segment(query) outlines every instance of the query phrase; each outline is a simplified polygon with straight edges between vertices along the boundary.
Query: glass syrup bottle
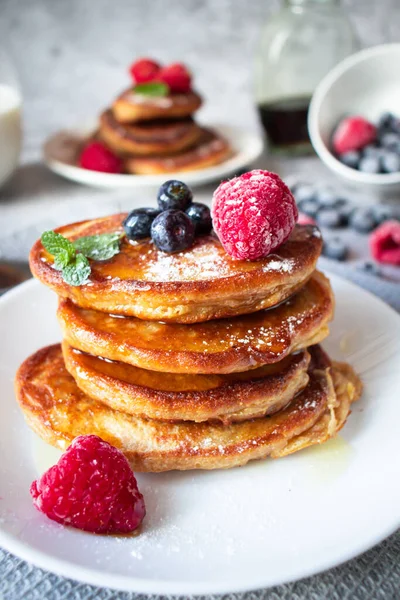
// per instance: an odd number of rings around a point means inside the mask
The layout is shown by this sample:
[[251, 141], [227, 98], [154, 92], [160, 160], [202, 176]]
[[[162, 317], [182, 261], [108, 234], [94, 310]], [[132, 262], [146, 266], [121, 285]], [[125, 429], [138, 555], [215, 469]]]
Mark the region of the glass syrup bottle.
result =
[[310, 100], [316, 86], [331, 68], [359, 47], [351, 25], [339, 0], [284, 0], [281, 10], [269, 19], [263, 31], [259, 49], [256, 59], [255, 97], [260, 119], [270, 144], [271, 150], [291, 154], [304, 154], [311, 150], [307, 128], [307, 116]]

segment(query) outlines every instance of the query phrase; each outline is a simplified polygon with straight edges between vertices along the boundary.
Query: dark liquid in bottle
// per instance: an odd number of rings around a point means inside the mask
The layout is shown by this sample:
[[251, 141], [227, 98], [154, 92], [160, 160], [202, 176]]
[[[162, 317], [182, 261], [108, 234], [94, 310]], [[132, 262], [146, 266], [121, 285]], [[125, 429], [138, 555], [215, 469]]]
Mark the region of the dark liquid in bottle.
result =
[[273, 147], [290, 150], [291, 148], [300, 147], [307, 149], [309, 143], [309, 139], [307, 127], [307, 119], [310, 97], [300, 97], [296, 98], [284, 99], [264, 104], [258, 106], [261, 122]]

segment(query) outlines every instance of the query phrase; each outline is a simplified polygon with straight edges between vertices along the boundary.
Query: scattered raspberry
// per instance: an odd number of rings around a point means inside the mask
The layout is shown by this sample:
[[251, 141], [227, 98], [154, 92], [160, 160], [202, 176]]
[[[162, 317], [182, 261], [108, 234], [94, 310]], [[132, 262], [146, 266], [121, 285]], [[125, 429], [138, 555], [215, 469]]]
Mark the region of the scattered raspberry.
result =
[[161, 68], [161, 66], [156, 62], [150, 59], [143, 58], [136, 61], [130, 66], [129, 71], [135, 83], [146, 83], [155, 80]]
[[300, 212], [298, 215], [297, 223], [300, 225], [316, 225], [316, 222], [312, 217]]
[[30, 491], [35, 507], [56, 522], [94, 533], [127, 533], [137, 529], [145, 515], [145, 507], [143, 497], [138, 490], [137, 483], [126, 459], [121, 452], [95, 435], [78, 436], [53, 468], [52, 467], [31, 485]]
[[82, 152], [79, 159], [79, 166], [86, 169], [108, 173], [121, 173], [123, 169], [123, 163], [121, 159], [109, 150], [106, 146], [99, 142], [89, 142], [85, 147]]
[[175, 63], [161, 69], [158, 74], [157, 79], [167, 84], [172, 92], [178, 92], [185, 93], [190, 91], [191, 87], [191, 74], [183, 64], [179, 63]]
[[233, 258], [255, 260], [266, 256], [272, 251], [286, 241], [295, 226], [298, 214], [296, 204], [293, 196], [289, 189], [277, 174], [262, 170], [254, 170], [232, 179], [221, 183], [214, 193], [212, 207], [213, 226], [224, 248]]
[[383, 223], [370, 234], [369, 241], [371, 254], [377, 262], [391, 264], [400, 266], [400, 222], [392, 220]]
[[334, 133], [332, 143], [334, 151], [338, 154], [347, 153], [347, 152], [360, 149], [374, 141], [377, 133], [377, 129], [374, 125], [364, 118], [359, 116], [353, 116], [343, 119], [339, 124]]

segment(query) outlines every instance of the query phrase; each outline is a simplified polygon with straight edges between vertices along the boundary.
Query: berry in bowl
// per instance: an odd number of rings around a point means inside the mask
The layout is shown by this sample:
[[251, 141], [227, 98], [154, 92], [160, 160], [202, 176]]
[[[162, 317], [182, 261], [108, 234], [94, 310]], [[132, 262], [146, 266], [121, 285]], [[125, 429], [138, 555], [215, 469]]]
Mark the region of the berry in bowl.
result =
[[396, 198], [400, 190], [400, 74], [396, 67], [400, 60], [400, 44], [388, 44], [370, 48], [348, 57], [327, 74], [317, 88], [311, 101], [308, 119], [309, 134], [314, 148], [319, 157], [329, 169], [353, 187], [358, 188], [372, 196], [384, 198]]

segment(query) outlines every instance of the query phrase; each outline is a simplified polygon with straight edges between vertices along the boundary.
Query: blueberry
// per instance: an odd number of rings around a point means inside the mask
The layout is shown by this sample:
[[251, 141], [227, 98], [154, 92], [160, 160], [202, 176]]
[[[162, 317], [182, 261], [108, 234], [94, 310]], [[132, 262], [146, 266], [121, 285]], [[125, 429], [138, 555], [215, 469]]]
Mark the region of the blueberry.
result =
[[360, 159], [360, 153], [357, 151], [348, 151], [348, 152], [338, 155], [338, 159], [345, 165], [351, 168], [356, 169], [358, 168]]
[[137, 240], [150, 237], [150, 231], [151, 225], [155, 218], [160, 214], [159, 210], [151, 208], [139, 208], [133, 210], [126, 218], [123, 223], [124, 230], [128, 238], [132, 240]]
[[400, 139], [398, 135], [395, 133], [390, 132], [383, 134], [380, 139], [380, 143], [383, 147], [388, 149], [395, 150], [399, 147], [400, 143]]
[[372, 174], [376, 174], [380, 172], [380, 162], [379, 157], [371, 156], [366, 156], [361, 159], [359, 165], [359, 170], [363, 172]]
[[361, 233], [368, 233], [375, 229], [378, 224], [373, 212], [372, 209], [358, 208], [354, 210], [349, 219], [349, 224], [352, 228]]
[[316, 201], [319, 202], [322, 207], [331, 208], [336, 206], [337, 196], [334, 191], [329, 188], [323, 188], [318, 190], [316, 196]]
[[195, 226], [195, 234], [207, 234], [211, 231], [212, 227], [212, 222], [211, 215], [209, 207], [204, 204], [198, 203], [192, 203], [185, 211]]
[[385, 173], [395, 173], [400, 171], [400, 155], [394, 152], [387, 151], [382, 157], [381, 160], [382, 171]]
[[373, 157], [380, 158], [382, 150], [381, 148], [375, 145], [371, 144], [366, 146], [365, 146], [362, 151], [362, 156], [365, 157]]
[[348, 224], [350, 217], [354, 211], [354, 207], [347, 202], [346, 203], [338, 208], [338, 210], [340, 214], [341, 221], [343, 226], [345, 226]]
[[309, 199], [311, 200], [304, 200], [300, 202], [298, 202], [298, 205], [299, 211], [313, 218], [316, 216], [320, 207], [319, 203], [314, 199], [315, 200]]
[[313, 200], [315, 196], [315, 190], [311, 185], [303, 184], [297, 184], [295, 188], [295, 193], [294, 191], [295, 198], [298, 203], [305, 201]]
[[156, 247], [165, 252], [172, 253], [179, 252], [192, 246], [195, 238], [195, 227], [190, 218], [184, 212], [176, 210], [166, 210], [158, 215], [154, 220], [151, 226], [151, 236]]
[[321, 208], [317, 215], [317, 222], [321, 227], [325, 227], [331, 229], [337, 228], [343, 225], [343, 221], [342, 223], [341, 215], [339, 211], [332, 208]]
[[400, 119], [394, 117], [391, 123], [391, 131], [395, 133], [400, 135]]
[[334, 238], [327, 240], [325, 240], [323, 245], [322, 254], [326, 257], [335, 260], [342, 261], [346, 259], [348, 254], [348, 249], [347, 247], [340, 238]]
[[387, 206], [381, 205], [377, 205], [371, 208], [372, 211], [377, 224], [379, 225], [380, 224], [387, 220], [389, 220], [394, 217], [393, 216], [393, 212], [391, 208]]
[[357, 264], [357, 270], [361, 270], [374, 275], [379, 276], [381, 275], [381, 270], [375, 263], [368, 261]]
[[192, 191], [190, 189], [185, 183], [177, 180], [169, 180], [162, 184], [159, 190], [157, 198], [160, 210], [167, 210], [171, 209], [184, 211], [191, 204], [193, 197]]
[[395, 118], [393, 114], [389, 112], [384, 112], [380, 117], [378, 121], [378, 130], [381, 132], [386, 131], [390, 131], [392, 127], [392, 125], [395, 120]]

